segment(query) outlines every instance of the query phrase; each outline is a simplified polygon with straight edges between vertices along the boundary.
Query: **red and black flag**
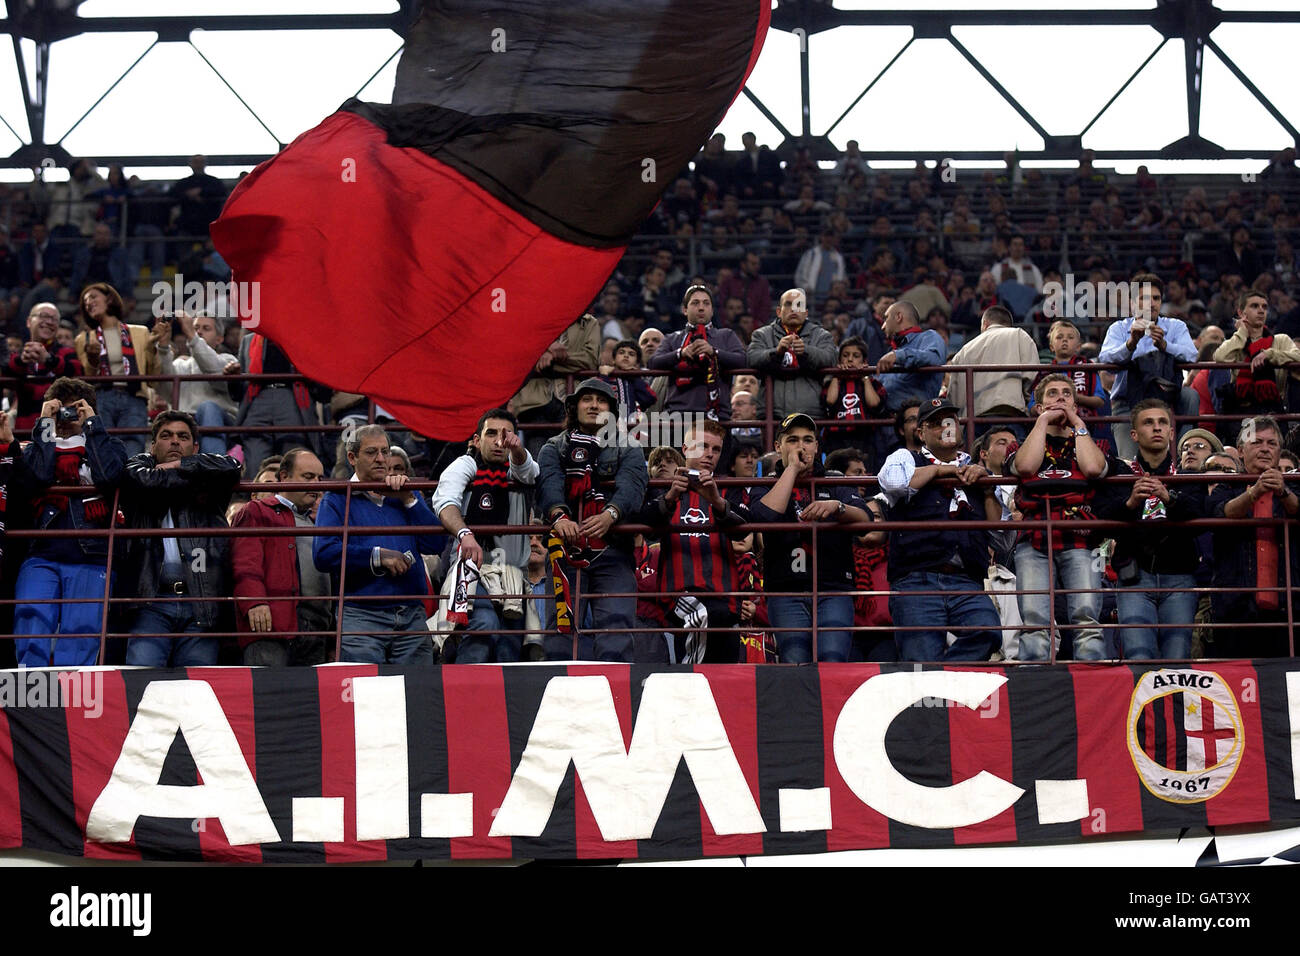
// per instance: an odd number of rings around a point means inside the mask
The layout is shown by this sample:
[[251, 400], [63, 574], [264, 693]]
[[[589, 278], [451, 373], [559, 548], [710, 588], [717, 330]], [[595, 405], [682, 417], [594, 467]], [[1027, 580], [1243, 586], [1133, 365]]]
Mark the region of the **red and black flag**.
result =
[[335, 388], [368, 394], [408, 425], [434, 438], [464, 438], [483, 409], [501, 404], [514, 392], [540, 353], [587, 307], [658, 200], [724, 115], [757, 60], [771, 8], [765, 0], [604, 0], [596, 4], [558, 4], [548, 0], [428, 2], [407, 37], [391, 106], [351, 101], [242, 180], [210, 232], [238, 282], [258, 282], [258, 329], [282, 346], [303, 373]]

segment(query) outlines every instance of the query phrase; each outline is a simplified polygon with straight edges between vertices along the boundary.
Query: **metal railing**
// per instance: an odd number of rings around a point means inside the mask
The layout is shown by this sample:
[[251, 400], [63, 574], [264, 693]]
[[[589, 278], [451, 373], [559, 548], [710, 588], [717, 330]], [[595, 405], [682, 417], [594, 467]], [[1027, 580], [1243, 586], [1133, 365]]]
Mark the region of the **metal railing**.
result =
[[[107, 641], [112, 638], [150, 636], [175, 636], [167, 634], [144, 635], [111, 629], [111, 611], [144, 601], [185, 602], [212, 602], [230, 607], [243, 598], [233, 593], [210, 596], [170, 596], [114, 594], [112, 589], [114, 557], [120, 543], [133, 538], [175, 537], [176, 530], [157, 528], [124, 528], [111, 524], [107, 528], [88, 531], [11, 529], [5, 537], [11, 541], [65, 537], [89, 538], [104, 537], [108, 538], [108, 555], [106, 559], [106, 586], [102, 596], [58, 599], [54, 604], [87, 603], [102, 604], [99, 634], [100, 658], [103, 662]], [[427, 593], [370, 598], [347, 594], [346, 547], [350, 536], [388, 533], [393, 529], [358, 526], [352, 523], [350, 511], [352, 494], [344, 494], [343, 525], [335, 527], [301, 528], [237, 528], [185, 529], [185, 537], [260, 537], [338, 534], [343, 538], [343, 563], [339, 573], [340, 591], [329, 598], [334, 604], [335, 622], [334, 631], [257, 632], [259, 637], [287, 637], [311, 635], [333, 638], [335, 660], [341, 655], [343, 631], [342, 611], [345, 603], [363, 604], [369, 600], [396, 600], [423, 601], [431, 597]], [[946, 522], [903, 522], [886, 520], [859, 524], [839, 524], [832, 522], [792, 522], [748, 523], [733, 530], [738, 532], [793, 531], [807, 532], [812, 545], [809, 550], [811, 590], [806, 592], [742, 592], [754, 597], [811, 597], [813, 656], [817, 656], [817, 636], [821, 628], [818, 620], [817, 599], [827, 593], [818, 586], [819, 536], [831, 532], [870, 533], [950, 528]], [[1293, 532], [1290, 520], [1205, 518], [1190, 522], [1187, 527], [1212, 531], [1216, 528], [1271, 525], [1280, 526], [1284, 567], [1285, 586], [1278, 585], [1279, 605], [1285, 604], [1285, 625], [1291, 633], [1294, 616], [1291, 588], [1290, 543]], [[1000, 419], [977, 419], [974, 413], [973, 375], [993, 372], [1048, 371], [1050, 366], [943, 366], [909, 371], [948, 372], [966, 376], [967, 433], [972, 439], [979, 426], [1004, 421]], [[255, 429], [235, 426], [210, 430], [220, 432], [301, 433], [307, 430], [336, 433], [342, 427], [336, 424], [308, 426], [294, 424], [265, 426]], [[309, 485], [276, 485], [277, 490], [291, 491], [314, 490], [323, 491], [380, 490], [382, 486], [338, 481], [313, 483]], [[1251, 475], [1174, 475], [1162, 479], [1174, 484], [1213, 483], [1244, 483], [1255, 479]], [[774, 423], [772, 376], [765, 376], [766, 416], [751, 423], [732, 422], [732, 426], [758, 425], [766, 430], [768, 447], [772, 447]], [[812, 495], [819, 485], [875, 486], [878, 482], [874, 475], [849, 478], [811, 477], [808, 482]], [[224, 376], [220, 375], [188, 376], [174, 374], [167, 377], [177, 389], [182, 381], [243, 379], [258, 381], [292, 378], [299, 381], [302, 376]], [[1004, 592], [1018, 596], [1044, 595], [1052, 608], [1057, 594], [1075, 593], [1068, 589], [1055, 586], [1055, 575], [1049, 574], [1047, 588], [1038, 590], [1020, 589]], [[1054, 523], [1049, 510], [1045, 519], [1016, 522], [1016, 530], [1042, 529], [1050, 542], [1054, 526], [1059, 528], [1059, 520]], [[752, 478], [724, 478], [717, 481], [724, 488], [736, 486], [767, 487], [777, 480], [769, 476]], [[1098, 533], [1132, 530], [1135, 525], [1126, 521], [1088, 521], [1088, 529]], [[613, 630], [608, 633], [680, 633], [692, 630], [686, 627], [661, 627], [656, 625]], [[835, 629], [875, 635], [903, 630], [924, 630], [920, 627], [855, 626]], [[848, 596], [898, 597], [902, 593], [920, 597], [932, 592], [856, 590], [838, 593]], [[538, 525], [481, 527], [477, 529], [485, 533], [530, 534], [538, 532]], [[601, 593], [600, 598], [674, 599], [677, 593], [666, 592], [621, 594]], [[1202, 625], [1211, 632], [1223, 628], [1275, 627], [1284, 622], [1248, 624], [1220, 621]], [[1050, 661], [1056, 661], [1057, 636], [1061, 628], [1054, 613], [1049, 613]], [[973, 530], [1008, 530], [1001, 522], [971, 521], [962, 525]], [[269, 485], [245, 482], [238, 485], [236, 492], [251, 494], [271, 492]], [[804, 630], [800, 628], [780, 628], [769, 624], [761, 627], [734, 628], [746, 632], [778, 633]], [[1199, 596], [1240, 592], [1240, 588], [1196, 587], [1194, 592]], [[654, 528], [624, 523], [617, 531], [623, 534], [652, 534]], [[892, 419], [869, 419], [854, 423], [859, 427], [881, 426], [892, 427]], [[207, 632], [206, 636], [217, 638], [251, 635], [249, 630]], [[48, 489], [60, 494], [92, 494], [93, 488], [77, 487]], [[977, 486], [1017, 483], [1015, 477], [981, 479]], [[862, 375], [874, 369], [831, 369], [822, 372], [842, 375]], [[423, 491], [435, 491], [438, 482], [412, 481], [408, 487]], [[406, 528], [410, 534], [442, 533], [445, 529], [435, 526]], [[595, 596], [581, 594], [576, 575], [573, 608], [581, 609], [584, 599]], [[1132, 483], [1136, 477], [1111, 477], [1098, 481], [1099, 485]], [[0, 605], [16, 605], [24, 602], [12, 596], [11, 583], [0, 601]], [[1195, 419], [1232, 420], [1247, 417], [1240, 415], [1196, 415]], [[1117, 366], [1068, 366], [1069, 371], [1113, 369]], [[1203, 362], [1189, 367], [1240, 368], [1245, 365], [1217, 365]], [[575, 655], [582, 621], [578, 616], [572, 643]], [[1106, 623], [1102, 627], [1120, 629], [1151, 625]], [[115, 489], [111, 514], [116, 514], [120, 504], [120, 489]], [[1286, 413], [1274, 417], [1286, 420], [1300, 419], [1300, 414]], [[266, 599], [264, 603], [297, 600], [290, 596]], [[560, 423], [536, 423], [532, 428], [556, 428]], [[582, 373], [567, 375], [569, 390]], [[819, 424], [845, 424], [837, 419], [821, 419]], [[628, 374], [657, 375], [662, 373], [639, 370]], [[517, 596], [524, 600], [535, 600], [536, 596], [530, 593]], [[664, 488], [667, 481], [650, 482], [653, 487]], [[1118, 415], [1093, 420], [1119, 421]], [[1164, 527], [1180, 527], [1178, 522], [1166, 521]], [[1293, 633], [1289, 643], [1289, 653], [1294, 654]], [[96, 385], [111, 379], [91, 379]], [[730, 596], [741, 592], [721, 592], [720, 596]], [[1022, 624], [1020, 630], [1038, 630]], [[1022, 422], [1033, 421], [1027, 418], [1011, 420]], [[369, 415], [373, 421], [373, 403]], [[164, 376], [150, 376], [151, 381]], [[130, 429], [113, 429], [122, 433]]]

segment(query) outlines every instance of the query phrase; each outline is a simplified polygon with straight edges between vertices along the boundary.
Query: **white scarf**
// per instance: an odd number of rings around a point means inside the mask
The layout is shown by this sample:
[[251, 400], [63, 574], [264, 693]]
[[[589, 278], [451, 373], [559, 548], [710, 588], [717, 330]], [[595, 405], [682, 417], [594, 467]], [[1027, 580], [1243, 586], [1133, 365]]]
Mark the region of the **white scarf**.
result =
[[[943, 462], [936, 458], [924, 444], [920, 452], [934, 465], [946, 465], [950, 464], [963, 467], [971, 463], [971, 457], [966, 451], [959, 451], [955, 460], [950, 462]], [[953, 497], [950, 502], [949, 515], [957, 512], [962, 504], [969, 506], [969, 501], [963, 489], [959, 486], [953, 489]]]

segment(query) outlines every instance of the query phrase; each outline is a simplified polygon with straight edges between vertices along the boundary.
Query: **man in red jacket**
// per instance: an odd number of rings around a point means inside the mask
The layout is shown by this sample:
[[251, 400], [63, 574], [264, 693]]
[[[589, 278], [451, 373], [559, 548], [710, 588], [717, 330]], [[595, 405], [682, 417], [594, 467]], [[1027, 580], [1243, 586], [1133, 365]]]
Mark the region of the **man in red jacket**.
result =
[[[241, 536], [234, 538], [232, 554], [238, 630], [248, 634], [239, 638], [245, 666], [303, 666], [326, 662], [329, 643], [325, 634], [310, 635], [303, 632], [334, 630], [332, 603], [328, 600], [300, 600], [308, 598], [328, 598], [330, 588], [329, 576], [317, 570], [312, 559], [312, 535]], [[320, 491], [285, 491], [250, 501], [235, 519], [234, 527], [315, 527], [311, 515]], [[317, 482], [322, 479], [323, 467], [317, 456], [303, 447], [285, 453], [276, 480], [287, 483]], [[258, 634], [276, 632], [300, 636], [258, 638]]]

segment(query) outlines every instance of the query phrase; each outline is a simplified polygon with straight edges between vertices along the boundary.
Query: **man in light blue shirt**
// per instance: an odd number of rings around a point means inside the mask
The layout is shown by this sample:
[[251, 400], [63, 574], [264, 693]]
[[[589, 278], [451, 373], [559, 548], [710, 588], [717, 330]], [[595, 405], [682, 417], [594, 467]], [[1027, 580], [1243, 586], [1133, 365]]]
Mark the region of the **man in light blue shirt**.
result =
[[[1194, 363], [1198, 352], [1184, 322], [1161, 314], [1163, 283], [1155, 274], [1141, 273], [1134, 276], [1130, 286], [1135, 289], [1133, 316], [1110, 324], [1097, 362], [1129, 366], [1116, 372], [1110, 391], [1112, 416], [1127, 416], [1134, 405], [1145, 398], [1160, 398], [1176, 408], [1180, 435], [1194, 427], [1200, 399], [1194, 390], [1182, 386], [1182, 375], [1169, 360]], [[1126, 428], [1112, 429], [1118, 456], [1129, 461], [1137, 455], [1137, 447]]]

